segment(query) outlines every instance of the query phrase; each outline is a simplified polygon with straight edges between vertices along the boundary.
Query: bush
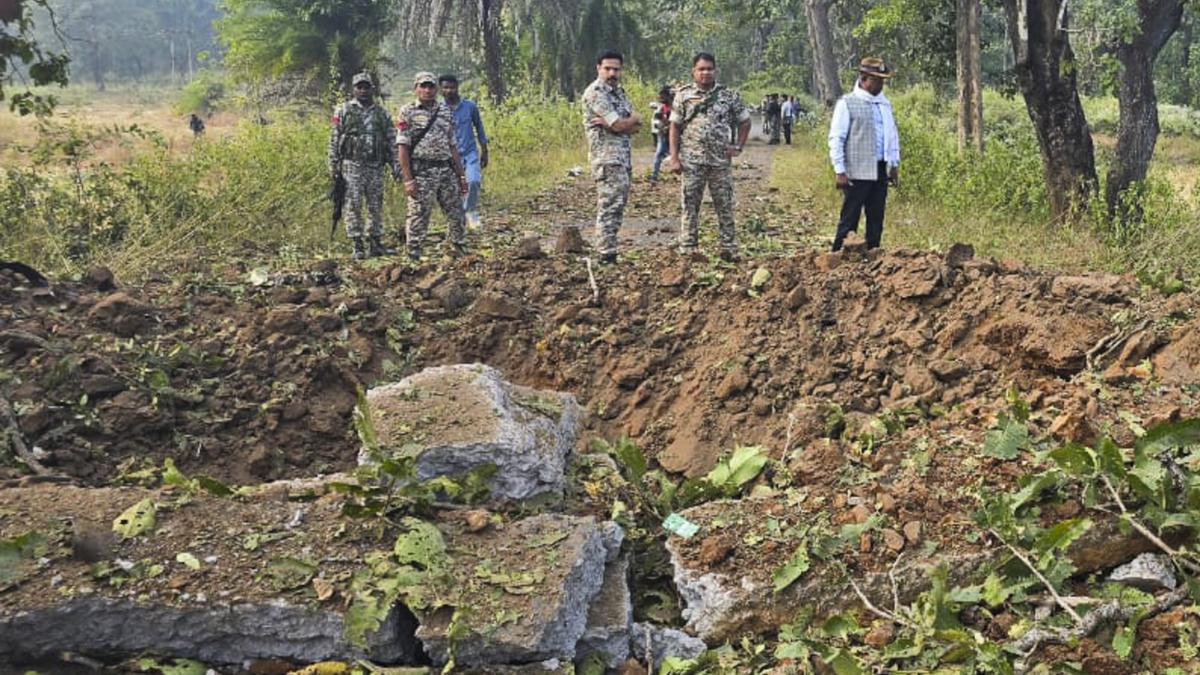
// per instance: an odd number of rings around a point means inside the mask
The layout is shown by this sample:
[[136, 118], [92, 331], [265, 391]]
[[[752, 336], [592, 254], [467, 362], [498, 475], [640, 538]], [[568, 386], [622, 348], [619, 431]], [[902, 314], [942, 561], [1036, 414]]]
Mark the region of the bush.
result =
[[210, 115], [217, 109], [225, 96], [226, 86], [223, 77], [214, 71], [208, 69], [204, 69], [199, 72], [198, 76], [185, 86], [176, 105], [176, 112], [180, 114], [189, 114]]

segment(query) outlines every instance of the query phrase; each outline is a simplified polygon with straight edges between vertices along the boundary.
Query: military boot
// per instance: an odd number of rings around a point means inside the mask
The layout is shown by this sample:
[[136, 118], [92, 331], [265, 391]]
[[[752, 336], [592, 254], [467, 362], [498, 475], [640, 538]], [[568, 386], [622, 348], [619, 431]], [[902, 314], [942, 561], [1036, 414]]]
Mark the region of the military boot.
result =
[[376, 236], [369, 239], [369, 257], [389, 256], [393, 256], [396, 254], [396, 250], [385, 245], [380, 237]]
[[353, 249], [353, 259], [359, 261], [367, 259], [369, 256], [367, 245], [361, 237], [351, 238]]

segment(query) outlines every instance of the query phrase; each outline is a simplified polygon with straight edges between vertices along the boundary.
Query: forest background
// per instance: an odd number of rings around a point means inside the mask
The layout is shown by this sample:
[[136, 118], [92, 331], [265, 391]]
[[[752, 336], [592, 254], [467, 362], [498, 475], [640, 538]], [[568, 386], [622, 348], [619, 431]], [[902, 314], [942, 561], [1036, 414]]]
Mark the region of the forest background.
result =
[[[408, 97], [410, 76], [419, 69], [459, 73], [469, 96], [481, 99], [494, 141], [486, 204], [498, 210], [552, 184], [585, 158], [575, 98], [593, 77], [595, 51], [613, 45], [628, 55], [627, 86], [640, 109], [648, 105], [659, 86], [686, 81], [691, 56], [700, 49], [718, 54], [722, 79], [754, 104], [768, 91], [796, 94], [812, 115], [794, 150], [775, 154], [772, 184], [795, 199], [794, 219], [827, 220], [837, 205], [824, 154], [822, 114], [852, 84], [854, 65], [865, 55], [883, 55], [899, 74], [887, 92], [897, 104], [904, 143], [904, 184], [893, 209], [892, 242], [934, 248], [965, 240], [985, 253], [1043, 265], [1136, 272], [1146, 281], [1175, 291], [1194, 275], [1190, 262], [1200, 250], [1200, 193], [1196, 173], [1200, 68], [1192, 60], [1196, 20], [1191, 4], [1179, 0], [1062, 2], [950, 0], [665, 0], [39, 0], [9, 0], [0, 16], [4, 29], [3, 94], [13, 110], [0, 118], [0, 151], [6, 159], [0, 186], [0, 251], [54, 271], [78, 272], [99, 259], [127, 273], [142, 273], [173, 258], [250, 243], [300, 256], [328, 252], [323, 154], [328, 111], [344, 93], [349, 75], [363, 68], [375, 72], [392, 107]], [[191, 142], [184, 119], [192, 111], [210, 120], [204, 143]], [[387, 203], [393, 223], [403, 213], [402, 201], [391, 194]]]

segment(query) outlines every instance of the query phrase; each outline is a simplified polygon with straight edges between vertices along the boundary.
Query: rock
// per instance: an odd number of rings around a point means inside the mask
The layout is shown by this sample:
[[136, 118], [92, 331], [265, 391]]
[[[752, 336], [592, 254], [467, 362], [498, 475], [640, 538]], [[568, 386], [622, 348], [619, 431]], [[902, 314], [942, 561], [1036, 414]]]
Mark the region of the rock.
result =
[[[631, 631], [631, 646], [633, 654], [641, 661], [648, 662], [652, 659], [657, 665], [667, 658], [696, 659], [709, 649], [704, 641], [679, 630], [662, 627], [647, 623], [633, 623]], [[649, 643], [649, 652], [646, 651]]]
[[835, 252], [827, 252], [817, 256], [814, 262], [815, 268], [821, 272], [828, 272], [833, 270], [840, 266], [843, 261], [842, 254]]
[[808, 297], [804, 287], [799, 284], [788, 293], [784, 300], [784, 307], [791, 311], [795, 311], [808, 302]]
[[889, 514], [895, 512], [897, 506], [895, 498], [891, 495], [885, 492], [879, 492], [876, 496], [876, 505], [879, 510]]
[[882, 534], [885, 545], [890, 551], [898, 553], [904, 549], [905, 545], [905, 537], [900, 533], [892, 529], [883, 529]]
[[587, 252], [587, 244], [583, 238], [579, 228], [574, 226], [567, 226], [560, 229], [555, 245], [555, 252], [559, 254], [581, 254]]
[[434, 287], [429, 294], [445, 311], [454, 313], [470, 305], [474, 299], [467, 285], [457, 281], [448, 281]]
[[114, 395], [126, 390], [128, 387], [124, 381], [116, 377], [104, 375], [92, 375], [84, 378], [80, 384], [80, 388], [90, 399], [94, 400]]
[[867, 250], [865, 239], [860, 238], [856, 232], [850, 232], [844, 240], [842, 251], [845, 254], [856, 254], [860, 255]]
[[33, 350], [46, 350], [50, 348], [49, 343], [43, 338], [23, 330], [9, 329], [0, 332], [0, 345], [7, 353], [20, 354]]
[[617, 675], [649, 675], [645, 667], [640, 662], [635, 659], [630, 659], [617, 670]]
[[1060, 276], [1055, 278], [1051, 284], [1051, 294], [1063, 298], [1071, 298], [1082, 297], [1104, 303], [1112, 303], [1120, 301], [1134, 294], [1134, 287], [1122, 277], [1114, 275], [1080, 275], [1078, 276]]
[[850, 510], [849, 517], [850, 521], [857, 524], [862, 524], [867, 522], [870, 518], [873, 512], [869, 507], [863, 504], [857, 504]]
[[479, 532], [487, 528], [491, 523], [491, 514], [487, 510], [479, 509], [474, 509], [467, 512], [462, 516], [469, 532], [474, 533]]
[[727, 558], [734, 547], [733, 542], [721, 536], [712, 536], [704, 539], [701, 543], [699, 558], [700, 562], [705, 565], [711, 567], [715, 566]]
[[474, 307], [476, 311], [486, 316], [494, 318], [515, 320], [520, 318], [522, 314], [522, 308], [519, 303], [507, 297], [494, 292], [483, 292], [476, 301]]
[[298, 306], [285, 306], [272, 309], [267, 315], [263, 323], [263, 329], [269, 333], [278, 333], [286, 335], [293, 335], [306, 332], [303, 317], [303, 310]]
[[921, 539], [923, 527], [922, 523], [919, 521], [908, 521], [903, 527], [903, 531], [905, 538], [909, 544], [914, 545], [918, 544]]
[[513, 257], [520, 260], [535, 260], [545, 258], [546, 254], [542, 249], [539, 237], [535, 235], [529, 235], [522, 238], [517, 244], [513, 252]]
[[1048, 431], [1049, 435], [1066, 442], [1089, 444], [1094, 440], [1096, 433], [1083, 414], [1072, 412], [1065, 412], [1058, 416], [1051, 424]]
[[106, 297], [92, 307], [89, 313], [89, 319], [94, 322], [106, 326], [119, 337], [132, 337], [150, 326], [153, 321], [153, 310], [150, 306], [140, 302], [123, 292], [117, 292]]
[[686, 283], [688, 268], [682, 265], [673, 265], [662, 269], [659, 276], [658, 284], [660, 287], [675, 288], [682, 286]]
[[1168, 557], [1162, 554], [1152, 553], [1143, 553], [1130, 562], [1115, 569], [1109, 576], [1109, 581], [1122, 583], [1146, 592], [1152, 593], [1162, 590], [1175, 590], [1177, 583], [1174, 566]]
[[728, 373], [716, 389], [715, 394], [719, 400], [723, 400], [728, 399], [744, 391], [750, 385], [750, 379], [745, 369], [741, 367], [736, 367]]
[[[460, 476], [481, 466], [492, 465], [498, 470], [489, 481], [492, 498], [517, 501], [548, 492], [562, 492], [567, 454], [574, 448], [580, 409], [574, 398], [568, 394], [536, 390], [511, 384], [494, 368], [479, 364], [445, 366], [427, 369], [396, 383], [371, 389], [366, 396], [380, 447], [399, 449], [413, 442], [420, 445], [414, 452], [420, 481], [442, 476]], [[359, 456], [360, 465], [373, 461], [365, 450]]]
[[[454, 672], [464, 675], [575, 675], [575, 671], [570, 662], [563, 662], [558, 659], [550, 659], [539, 663], [512, 665], [502, 665], [490, 664], [463, 669], [456, 668]], [[428, 668], [418, 672], [428, 672]]]
[[629, 562], [628, 558], [621, 558], [606, 565], [602, 588], [589, 608], [586, 628], [576, 648], [575, 660], [578, 662], [596, 653], [610, 669], [618, 668], [628, 659], [630, 652], [630, 633], [633, 620], [633, 604], [627, 580]]
[[93, 288], [99, 291], [104, 292], [113, 291], [116, 287], [115, 276], [111, 270], [103, 266], [92, 266], [87, 272], [85, 278], [86, 282]]
[[[450, 578], [479, 579], [484, 591], [461, 585], [446, 589], [450, 605], [429, 613], [417, 613], [421, 623], [416, 633], [429, 657], [439, 666], [448, 660], [448, 632], [453, 614], [452, 606], [460, 604], [474, 609], [455, 629], [463, 631], [455, 646], [455, 662], [461, 666], [481, 666], [489, 664], [518, 664], [556, 659], [571, 662], [587, 626], [590, 607], [602, 589], [607, 564], [614, 561], [619, 553], [624, 531], [612, 523], [599, 524], [594, 518], [543, 514], [483, 533], [453, 540]], [[533, 575], [525, 593], [506, 593], [503, 589], [515, 575]], [[497, 626], [494, 619], [502, 613], [516, 618]], [[486, 570], [486, 577], [480, 577], [480, 570]]]
[[875, 627], [864, 636], [863, 642], [877, 650], [881, 650], [891, 643], [895, 633], [894, 627], [890, 624], [882, 624]]
[[[55, 605], [0, 617], [0, 652], [8, 657], [33, 660], [55, 656], [63, 651], [96, 654], [153, 652], [194, 659], [212, 665], [239, 665], [250, 659], [284, 659], [298, 662], [349, 661], [364, 657], [377, 662], [415, 663], [416, 645], [411, 636], [413, 627], [403, 620], [403, 610], [393, 610], [369, 640], [365, 651], [347, 644], [342, 614], [281, 601], [229, 604], [212, 601], [201, 605], [174, 607], [162, 600], [141, 602], [86, 595], [60, 601]], [[400, 638], [407, 631], [407, 641]]]
[[965, 364], [958, 360], [938, 359], [929, 363], [929, 370], [941, 381], [946, 382], [959, 379], [970, 371]]
[[972, 260], [976, 254], [973, 246], [969, 244], [955, 243], [950, 248], [945, 255], [945, 263], [949, 268], [954, 269], [961, 268], [968, 261]]

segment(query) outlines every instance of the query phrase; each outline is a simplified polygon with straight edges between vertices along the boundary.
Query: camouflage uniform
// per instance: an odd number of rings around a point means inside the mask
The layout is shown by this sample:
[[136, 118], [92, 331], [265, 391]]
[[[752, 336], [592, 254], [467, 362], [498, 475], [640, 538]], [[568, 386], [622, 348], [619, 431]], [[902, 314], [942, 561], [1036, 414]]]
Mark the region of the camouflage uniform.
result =
[[602, 126], [590, 124], [594, 118], [603, 118], [610, 125], [620, 119], [632, 115], [633, 109], [623, 89], [619, 86], [614, 88], [597, 78], [584, 92], [582, 102], [585, 129], [589, 147], [589, 160], [597, 191], [597, 211], [596, 226], [601, 255], [616, 255], [618, 246], [618, 237], [630, 191], [632, 169], [631, 140], [628, 135], [615, 133]]
[[397, 144], [412, 146], [413, 135], [428, 127], [436, 109], [436, 119], [410, 155], [410, 164], [418, 193], [417, 197], [409, 197], [406, 223], [407, 245], [410, 257], [419, 257], [436, 200], [447, 218], [449, 243], [460, 249], [466, 246], [465, 215], [458, 177], [454, 169], [452, 147], [456, 142], [452, 112], [445, 103], [439, 101], [434, 109], [423, 108], [417, 101], [406, 105], [399, 111]]
[[[347, 182], [344, 209], [346, 216], [346, 231], [357, 253], [364, 251], [368, 242], [374, 252], [382, 249], [384, 180], [383, 167], [388, 166], [394, 173], [399, 170], [395, 150], [396, 132], [390, 116], [383, 106], [377, 103], [367, 107], [353, 99], [335, 109], [328, 154], [330, 174], [341, 172]], [[368, 235], [370, 241], [364, 241], [362, 214], [362, 202], [365, 197], [370, 221]]]
[[718, 84], [706, 92], [693, 83], [680, 88], [676, 94], [672, 108], [671, 122], [680, 126], [679, 155], [683, 170], [681, 203], [682, 207], [680, 249], [686, 252], [695, 250], [698, 244], [699, 211], [707, 184], [719, 221], [719, 246], [723, 252], [733, 254], [737, 248], [735, 229], [732, 164], [726, 153], [731, 137], [740, 124], [750, 118], [750, 113], [737, 92]]

